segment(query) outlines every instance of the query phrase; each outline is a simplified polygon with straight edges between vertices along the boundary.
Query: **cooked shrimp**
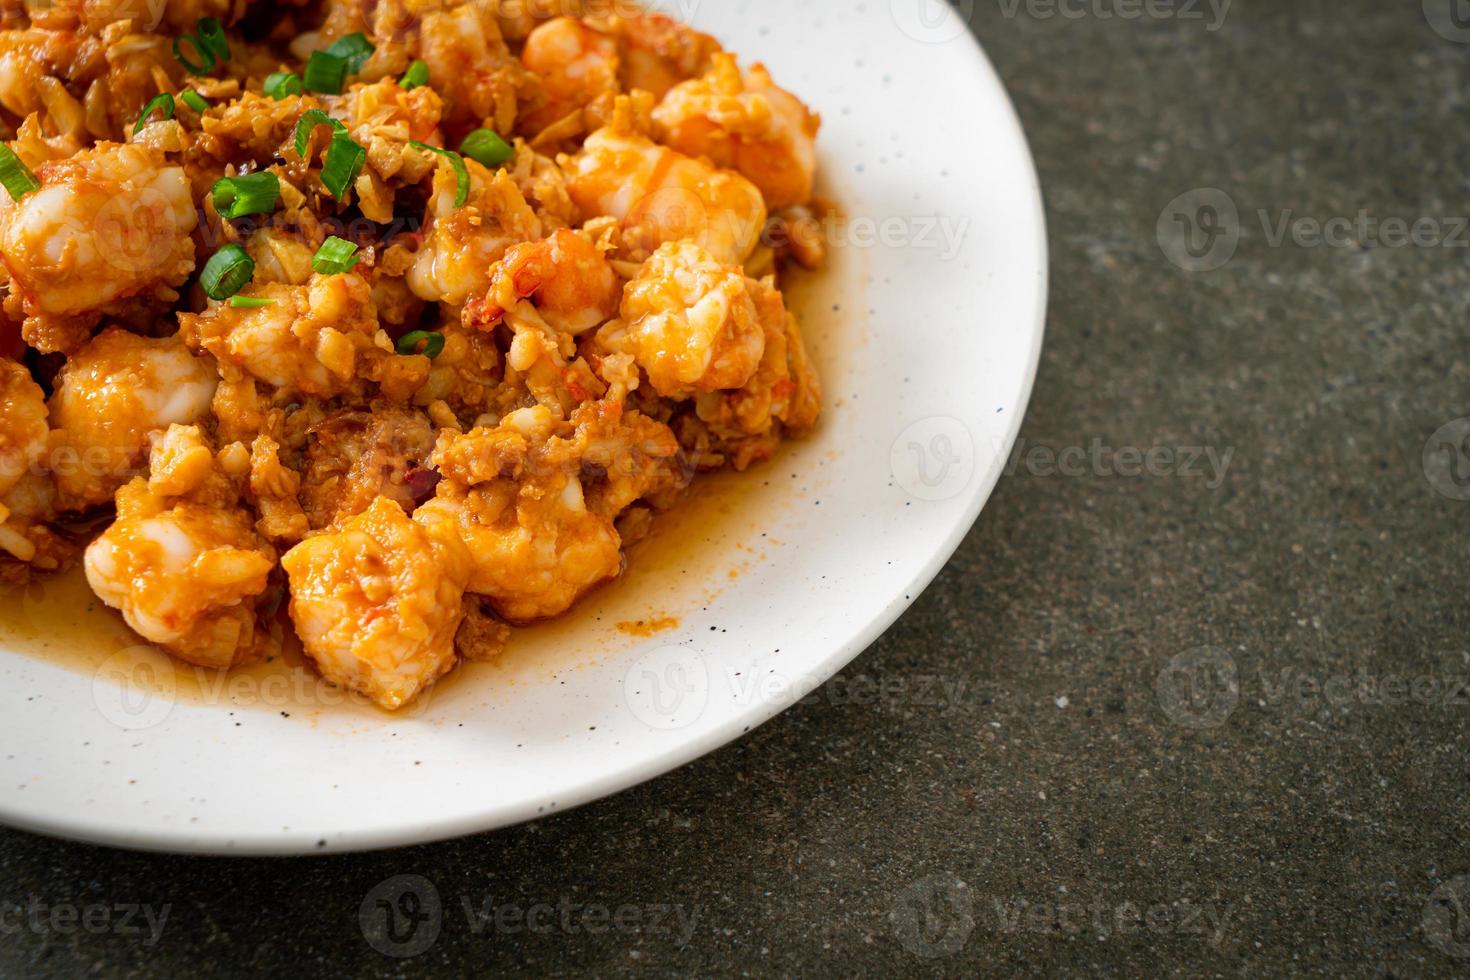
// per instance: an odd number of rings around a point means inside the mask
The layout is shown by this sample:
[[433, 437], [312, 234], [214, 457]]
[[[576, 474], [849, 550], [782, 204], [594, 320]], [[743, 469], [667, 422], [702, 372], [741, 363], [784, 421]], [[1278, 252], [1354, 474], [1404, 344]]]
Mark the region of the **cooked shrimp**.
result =
[[[43, 163], [35, 169], [41, 187], [10, 207], [0, 206], [0, 257], [25, 304], [27, 340], [44, 350], [60, 348], [44, 321], [49, 318], [94, 325], [116, 301], [140, 295], [170, 302], [194, 266], [194, 245], [190, 234], [197, 221], [188, 181], [182, 168], [166, 165], [161, 153], [143, 146], [102, 143], [67, 160]], [[67, 330], [64, 343], [69, 347], [86, 335]]]
[[259, 612], [277, 554], [254, 530], [252, 516], [240, 506], [236, 488], [222, 472], [204, 436], [197, 427], [174, 426], [157, 437], [152, 453], [150, 478], [136, 478], [117, 494], [117, 521], [86, 550], [85, 566], [89, 584], [106, 604], [121, 611], [133, 630], [181, 659], [203, 666], [223, 668], [260, 656], [273, 643]]
[[453, 173], [447, 165], [436, 172], [426, 223], [429, 229], [407, 274], [408, 285], [421, 300], [460, 305], [472, 294], [485, 292], [490, 285], [489, 268], [514, 244], [540, 238], [543, 226], [509, 175], [504, 170], [492, 174], [473, 161], [465, 161], [471, 175], [472, 188], [465, 206], [454, 208], [457, 184]]
[[811, 200], [816, 164], [815, 140], [821, 121], [790, 93], [776, 86], [764, 66], [755, 65], [742, 77], [733, 56], [722, 53], [714, 56], [714, 66], [708, 74], [675, 86], [652, 113], [659, 141], [685, 154], [710, 159], [715, 165], [739, 171], [761, 190], [770, 211], [805, 204]]
[[427, 63], [433, 85], [444, 98], [446, 123], [456, 127], [488, 125], [500, 132], [513, 132], [521, 96], [532, 87], [525, 71], [504, 42], [492, 9], [486, 4], [472, 2], [424, 12], [419, 29], [419, 57]]
[[496, 427], [443, 436], [433, 461], [444, 476], [436, 497], [418, 509], [414, 519], [425, 525], [453, 528], [463, 539], [475, 561], [467, 591], [488, 597], [499, 613], [510, 621], [529, 621], [556, 615], [568, 609], [584, 591], [621, 572], [620, 540], [611, 522], [588, 510], [577, 466], [557, 466], [555, 436], [560, 426], [551, 411], [543, 406], [513, 412]]
[[377, 321], [368, 284], [356, 273], [336, 275], [314, 274], [306, 285], [269, 284], [250, 289], [252, 296], [273, 301], [268, 305], [254, 308], [237, 308], [224, 303], [212, 303], [205, 313], [180, 315], [181, 335], [191, 346], [207, 351], [224, 363], [236, 365], [254, 377], [275, 386], [325, 398], [340, 394], [351, 386], [365, 357], [386, 354], [375, 347]]
[[404, 706], [455, 664], [454, 638], [462, 617], [462, 596], [472, 561], [451, 526], [436, 528], [411, 521], [398, 504], [381, 497], [363, 513], [328, 532], [306, 540], [286, 554], [281, 562], [290, 580], [290, 613], [309, 657], [330, 682], [364, 694], [389, 711]]
[[742, 263], [756, 247], [768, 214], [761, 193], [750, 181], [734, 172], [716, 168], [653, 142], [617, 121], [589, 136], [581, 152], [568, 161], [570, 192], [574, 201], [589, 215], [610, 216], [621, 222], [627, 258], [640, 262], [666, 242], [692, 239], [706, 248], [719, 262]]
[[506, 311], [522, 300], [532, 299], [541, 316], [556, 329], [576, 336], [605, 322], [615, 314], [622, 289], [621, 282], [600, 249], [578, 233], [561, 228], [545, 240], [513, 246], [491, 270], [491, 285], [483, 300], [472, 300], [465, 308], [465, 322], [482, 330], [494, 328]]
[[676, 84], [704, 73], [708, 68], [712, 55], [721, 50], [719, 42], [711, 36], [699, 32], [664, 15], [650, 13], [636, 16], [613, 18], [611, 27], [619, 42], [621, 77], [624, 90], [643, 89], [660, 99]]
[[46, 454], [49, 432], [48, 411], [43, 392], [23, 365], [7, 359], [0, 359], [0, 498], [9, 492], [27, 472], [36, 467]]
[[799, 435], [814, 426], [820, 410], [821, 386], [808, 357], [797, 320], [786, 308], [781, 295], [768, 280], [758, 283], [753, 296], [765, 335], [765, 350], [756, 373], [740, 390], [703, 393], [696, 398], [697, 418], [706, 426], [715, 445], [737, 469], [745, 469], [754, 461], [769, 458], [783, 435]]
[[62, 441], [51, 464], [60, 490], [60, 507], [64, 510], [81, 510], [108, 502], [115, 491], [137, 473], [149, 456], [149, 435], [175, 424], [188, 425], [206, 417], [219, 380], [210, 361], [194, 357], [178, 338], [150, 339], [110, 327], [68, 360], [51, 401], [52, 422]]
[[694, 242], [665, 243], [645, 264], [625, 291], [621, 308], [621, 320], [612, 322], [599, 336], [599, 343], [611, 350], [631, 353], [661, 396], [683, 400], [697, 393], [742, 388], [754, 375], [765, 351], [766, 335], [753, 298], [760, 285], [744, 275], [739, 266], [721, 264]]
[[32, 539], [35, 521], [47, 518], [51, 512], [50, 486], [41, 473], [46, 461], [49, 435], [48, 412], [43, 393], [24, 366], [9, 360], [0, 360], [0, 551], [27, 563], [37, 557], [37, 543]]
[[520, 57], [526, 68], [540, 77], [546, 102], [525, 117], [524, 124], [530, 132], [536, 133], [573, 112], [578, 112], [601, 96], [617, 93], [619, 64], [616, 40], [574, 17], [560, 17], [541, 24], [531, 32]]

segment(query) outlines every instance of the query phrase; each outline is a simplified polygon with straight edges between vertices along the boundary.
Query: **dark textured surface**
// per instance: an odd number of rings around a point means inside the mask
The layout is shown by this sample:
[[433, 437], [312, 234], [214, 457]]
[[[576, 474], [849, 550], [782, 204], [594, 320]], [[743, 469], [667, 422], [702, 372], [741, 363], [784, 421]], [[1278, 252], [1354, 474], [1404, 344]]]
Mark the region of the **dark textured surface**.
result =
[[[1024, 433], [1025, 449], [1082, 447], [1086, 476], [1056, 476], [1041, 456], [1021, 458], [942, 577], [845, 678], [942, 678], [950, 696], [892, 695], [867, 704], [834, 686], [730, 748], [655, 783], [537, 825], [404, 852], [295, 862], [198, 860], [132, 855], [0, 832], [0, 901], [81, 907], [133, 903], [170, 908], [162, 937], [39, 927], [13, 912], [0, 922], [0, 975], [297, 975], [333, 967], [345, 975], [547, 973], [1094, 973], [1441, 975], [1470, 970], [1470, 929], [1453, 916], [1456, 897], [1470, 909], [1467, 732], [1466, 503], [1436, 492], [1457, 484], [1420, 461], [1437, 428], [1470, 412], [1465, 321], [1470, 252], [1454, 218], [1468, 213], [1464, 96], [1470, 49], [1437, 36], [1414, 1], [1240, 2], [1214, 32], [1205, 18], [1101, 19], [1089, 0], [1080, 19], [1034, 16], [1048, 5], [976, 2], [974, 23], [1024, 117], [1047, 193], [1054, 274], [1047, 348]], [[378, 882], [406, 873], [432, 880], [446, 906], [442, 935], [416, 960], [384, 958], [359, 931], [358, 906]], [[1225, 189], [1240, 213], [1239, 250], [1213, 272], [1188, 273], [1165, 261], [1155, 226], [1172, 197], [1197, 186]], [[1362, 208], [1375, 218], [1432, 218], [1447, 246], [1273, 244], [1267, 230], [1282, 217], [1355, 217]], [[1130, 478], [1101, 446], [1231, 452], [1223, 481], [1181, 474], [1179, 458]], [[462, 903], [560, 907], [546, 932], [471, 928]], [[622, 926], [597, 935], [595, 905], [622, 911]]]

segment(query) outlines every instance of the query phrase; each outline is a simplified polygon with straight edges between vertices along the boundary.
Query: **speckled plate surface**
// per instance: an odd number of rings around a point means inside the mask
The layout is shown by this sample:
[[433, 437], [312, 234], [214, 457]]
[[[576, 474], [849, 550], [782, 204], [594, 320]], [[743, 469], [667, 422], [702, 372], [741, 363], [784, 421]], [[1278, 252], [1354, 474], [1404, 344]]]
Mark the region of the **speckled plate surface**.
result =
[[837, 11], [824, 0], [669, 0], [661, 5], [772, 72], [825, 117], [820, 146], [825, 195], [839, 202], [846, 219], [829, 227], [834, 267], [793, 284], [792, 293], [828, 390], [821, 430], [759, 470], [709, 479], [632, 554], [627, 577], [595, 594], [566, 620], [520, 633], [501, 663], [464, 668], [407, 714], [387, 715], [336, 692], [299, 666], [281, 662], [222, 677], [199, 676], [145, 648], [73, 578], [45, 583], [4, 601], [0, 623], [0, 818], [17, 826], [114, 845], [187, 852], [295, 855], [404, 845], [489, 829], [578, 805], [659, 775], [729, 742], [792, 704], [850, 661], [891, 624], [940, 569], [973, 523], [999, 475], [1022, 418], [1040, 350], [1046, 293], [1046, 245], [1039, 190], [1022, 132], [997, 77], [949, 7], [938, 0], [882, 0]]

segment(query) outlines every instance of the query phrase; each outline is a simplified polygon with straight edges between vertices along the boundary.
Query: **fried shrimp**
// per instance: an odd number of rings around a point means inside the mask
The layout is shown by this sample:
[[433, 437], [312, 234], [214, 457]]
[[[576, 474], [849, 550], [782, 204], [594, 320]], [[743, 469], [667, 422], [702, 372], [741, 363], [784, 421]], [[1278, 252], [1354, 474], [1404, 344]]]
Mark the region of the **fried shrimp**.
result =
[[[614, 217], [621, 223], [627, 258], [642, 262], [663, 243], [690, 239], [700, 244], [722, 262], [743, 262], [755, 248], [768, 215], [764, 201], [757, 187], [736, 172], [722, 170], [661, 145], [633, 129], [628, 118], [620, 118], [589, 136], [581, 152], [567, 162], [570, 175], [569, 190], [574, 201], [589, 215]], [[632, 110], [624, 105], [622, 117]]]
[[40, 189], [0, 210], [0, 255], [27, 317], [24, 336], [41, 351], [72, 351], [86, 340], [89, 329], [122, 301], [134, 298], [166, 305], [179, 297], [176, 291], [194, 268], [194, 242], [190, 236], [197, 219], [188, 180], [182, 167], [168, 165], [160, 152], [143, 146], [101, 143], [66, 160], [46, 162], [36, 168]]
[[599, 335], [599, 342], [612, 351], [631, 353], [655, 390], [664, 397], [683, 399], [698, 393], [741, 388], [755, 375], [765, 351], [766, 331], [759, 318], [755, 300], [759, 284], [745, 276], [740, 266], [721, 264], [699, 245], [687, 241], [665, 244], [646, 262], [624, 293], [621, 310], [622, 319], [609, 324]]
[[575, 336], [606, 322], [616, 311], [622, 289], [621, 282], [600, 249], [576, 233], [561, 228], [545, 240], [513, 246], [491, 270], [490, 287], [484, 299], [466, 306], [466, 323], [488, 330], [500, 322], [506, 312], [522, 300], [533, 300], [540, 316], [556, 329]]
[[816, 168], [815, 140], [821, 121], [790, 93], [776, 86], [764, 66], [756, 65], [742, 76], [732, 55], [722, 53], [714, 55], [714, 66], [705, 76], [676, 85], [653, 111], [656, 134], [663, 143], [687, 155], [708, 158], [718, 166], [733, 169], [752, 181], [761, 191], [771, 211], [808, 203], [811, 199]]
[[53, 466], [60, 493], [59, 506], [64, 510], [82, 510], [111, 501], [114, 492], [136, 474], [149, 458], [150, 435], [176, 424], [189, 425], [202, 420], [208, 413], [219, 380], [210, 361], [195, 357], [177, 338], [147, 339], [117, 328], [108, 328], [67, 361], [51, 401], [52, 420], [60, 443]]
[[183, 660], [203, 666], [225, 668], [254, 658], [270, 650], [273, 637], [261, 619], [261, 605], [277, 555], [267, 542], [256, 533], [251, 516], [240, 506], [238, 490], [222, 472], [208, 443], [198, 427], [173, 426], [154, 441], [149, 478], [137, 478], [118, 492], [116, 521], [87, 549], [85, 567], [90, 586], [106, 604], [120, 610], [133, 630]]
[[454, 637], [461, 620], [463, 591], [470, 567], [469, 555], [453, 530], [413, 522], [389, 498], [378, 498], [365, 512], [289, 551], [281, 561], [290, 581], [290, 613], [308, 656], [329, 681], [364, 694], [388, 710], [400, 708], [455, 664]]
[[80, 563], [94, 592], [142, 638], [188, 663], [224, 670], [276, 651], [294, 629], [311, 670], [391, 711], [410, 705], [460, 661], [498, 657], [519, 626], [559, 615], [623, 573], [631, 545], [652, 531], [704, 469], [750, 467], [817, 423], [822, 388], [779, 282], [793, 261], [816, 269], [825, 254], [812, 229], [818, 118], [756, 63], [743, 71], [715, 39], [664, 16], [577, 0], [526, 3], [507, 0], [188, 0], [151, 10], [118, 0], [53, 0], [0, 20], [0, 587]]

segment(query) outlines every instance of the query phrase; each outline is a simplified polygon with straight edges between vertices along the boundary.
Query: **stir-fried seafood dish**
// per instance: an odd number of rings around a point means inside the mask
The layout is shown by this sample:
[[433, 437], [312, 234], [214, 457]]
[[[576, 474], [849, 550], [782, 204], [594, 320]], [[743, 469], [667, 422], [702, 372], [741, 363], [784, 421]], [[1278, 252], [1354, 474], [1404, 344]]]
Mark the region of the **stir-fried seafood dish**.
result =
[[812, 204], [818, 118], [756, 63], [743, 63], [712, 38], [663, 16], [561, 0], [171, 0], [27, 0], [0, 13], [0, 556], [0, 581], [13, 584], [81, 562], [93, 591], [143, 638], [186, 663], [222, 669], [279, 653], [290, 629], [324, 678], [395, 710], [458, 664], [498, 654], [513, 626], [556, 616], [622, 571], [625, 552], [704, 470], [750, 468], [817, 423], [821, 390], [778, 278], [790, 263], [823, 264]]

